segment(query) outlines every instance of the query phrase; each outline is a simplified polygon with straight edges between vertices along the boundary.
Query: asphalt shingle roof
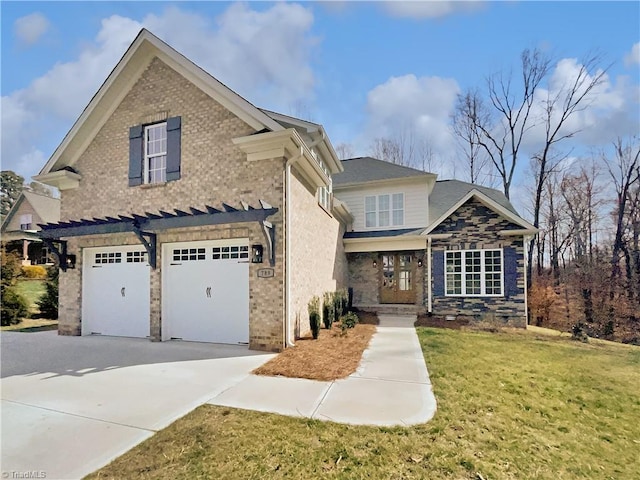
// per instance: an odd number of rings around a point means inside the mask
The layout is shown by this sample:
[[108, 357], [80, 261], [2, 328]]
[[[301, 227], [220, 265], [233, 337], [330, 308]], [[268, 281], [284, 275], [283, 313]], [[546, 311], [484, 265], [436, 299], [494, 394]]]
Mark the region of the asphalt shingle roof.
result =
[[60, 199], [51, 197], [26, 190], [22, 190], [22, 191], [12, 208], [2, 222], [2, 230], [5, 231], [11, 220], [21, 206], [24, 201], [28, 202], [40, 218], [44, 223], [57, 222], [60, 220]]
[[[345, 171], [333, 176], [333, 185], [337, 186], [371, 182], [380, 180], [427, 176], [434, 175], [421, 170], [399, 165], [369, 157], [359, 157], [341, 161]], [[429, 217], [432, 222], [436, 220], [472, 190], [476, 190], [482, 193], [509, 211], [519, 216], [519, 214], [501, 191], [487, 187], [457, 180], [441, 180], [436, 182], [429, 199]]]
[[344, 172], [332, 176], [334, 186], [368, 182], [380, 180], [425, 176], [433, 175], [426, 172], [412, 168], [399, 165], [369, 157], [359, 157], [341, 161], [344, 168]]
[[56, 222], [60, 220], [60, 199], [47, 196], [24, 190], [22, 193], [27, 201], [31, 204], [34, 209], [39, 215], [43, 222]]

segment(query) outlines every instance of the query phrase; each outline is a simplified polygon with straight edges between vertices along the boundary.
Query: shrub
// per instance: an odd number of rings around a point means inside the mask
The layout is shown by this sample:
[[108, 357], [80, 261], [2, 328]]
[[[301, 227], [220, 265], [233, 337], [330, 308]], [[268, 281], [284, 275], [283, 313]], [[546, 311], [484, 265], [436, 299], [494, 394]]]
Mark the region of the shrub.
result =
[[45, 293], [37, 303], [39, 307], [41, 317], [49, 319], [58, 319], [58, 296], [59, 274], [59, 268], [56, 266], [52, 266], [47, 269], [47, 281], [45, 285], [46, 290]]
[[348, 313], [344, 315], [341, 319], [341, 327], [343, 331], [354, 328], [355, 326], [359, 321], [359, 319], [356, 313], [352, 312], [348, 312]]
[[3, 326], [7, 326], [20, 323], [21, 319], [28, 314], [27, 304], [24, 298], [16, 292], [14, 287], [2, 285], [2, 301], [0, 304], [0, 324]]
[[612, 336], [614, 333], [614, 322], [610, 320], [610, 321], [607, 322], [604, 327], [603, 334], [605, 336]]
[[332, 300], [333, 300], [334, 318], [338, 319], [341, 318], [343, 312], [342, 311], [342, 302], [339, 291], [335, 291], [337, 292], [334, 292]]
[[329, 292], [325, 292], [323, 295], [322, 316], [323, 324], [326, 329], [331, 329], [333, 323], [335, 318], [333, 303], [333, 294]]
[[585, 331], [584, 330], [584, 326], [581, 322], [574, 324], [572, 327], [572, 339], [582, 341], [580, 342], [587, 343], [588, 341], [588, 337]]
[[340, 294], [342, 302], [341, 309], [342, 310], [341, 315], [342, 315], [346, 314], [349, 308], [349, 297], [348, 290], [346, 289], [340, 289]]
[[1, 254], [1, 284], [4, 286], [9, 286], [14, 284], [15, 280], [18, 275], [20, 271], [20, 263], [21, 263], [19, 255], [15, 253], [10, 253], [6, 254]]
[[29, 266], [21, 266], [21, 272], [22, 276], [29, 279], [43, 279], [47, 278], [47, 270], [43, 266], [37, 265], [33, 265]]
[[320, 317], [319, 308], [320, 300], [318, 296], [314, 296], [309, 303], [308, 307], [310, 326], [312, 333], [313, 338], [317, 340], [318, 336], [320, 327]]

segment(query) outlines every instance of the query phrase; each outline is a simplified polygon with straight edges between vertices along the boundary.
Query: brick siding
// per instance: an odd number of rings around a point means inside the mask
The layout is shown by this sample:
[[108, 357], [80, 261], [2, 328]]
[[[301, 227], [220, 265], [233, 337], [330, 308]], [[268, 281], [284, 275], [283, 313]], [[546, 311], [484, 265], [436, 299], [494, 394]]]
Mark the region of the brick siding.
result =
[[344, 229], [340, 222], [326, 211], [318, 204], [316, 194], [313, 188], [307, 186], [294, 172], [291, 176], [291, 246], [291, 309], [290, 316], [298, 337], [309, 332], [308, 304], [313, 296], [318, 295], [321, 299], [324, 292], [332, 292], [341, 288], [346, 288], [347, 280], [347, 264], [342, 241]]
[[[237, 206], [241, 200], [255, 206], [263, 199], [280, 210], [268, 220], [274, 224], [276, 235], [276, 254], [275, 277], [257, 279], [257, 265], [250, 265], [250, 348], [277, 352], [283, 347], [284, 285], [283, 157], [249, 164], [245, 155], [232, 142], [232, 138], [254, 133], [253, 129], [162, 62], [155, 58], [91, 142], [73, 167], [83, 176], [79, 188], [61, 192], [61, 221], [178, 209], [199, 208], [207, 204], [218, 208], [222, 202]], [[129, 141], [129, 126], [181, 115], [182, 127], [181, 179], [157, 186], [128, 187]], [[81, 331], [81, 295], [82, 273], [81, 248], [140, 243], [132, 233], [69, 238], [69, 251], [78, 255], [77, 269], [60, 274], [60, 334], [79, 335]], [[151, 272], [151, 330], [153, 340], [161, 339], [161, 244], [166, 242], [248, 237], [250, 242], [265, 244], [264, 236], [257, 223], [163, 231], [158, 233], [158, 254], [157, 269]]]

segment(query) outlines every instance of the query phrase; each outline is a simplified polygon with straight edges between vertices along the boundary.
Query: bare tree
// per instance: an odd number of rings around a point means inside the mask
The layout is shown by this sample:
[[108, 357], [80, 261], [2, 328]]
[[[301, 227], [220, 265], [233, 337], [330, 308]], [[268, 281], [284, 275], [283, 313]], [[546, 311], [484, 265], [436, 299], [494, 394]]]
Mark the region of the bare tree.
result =
[[469, 90], [462, 94], [458, 94], [452, 117], [452, 128], [454, 133], [463, 152], [470, 182], [476, 184], [484, 184], [489, 177], [486, 171], [491, 164], [485, 150], [480, 144], [478, 135], [479, 131], [475, 124], [487, 124], [489, 115], [486, 107], [483, 102], [482, 98], [477, 90]]
[[514, 73], [501, 71], [487, 78], [488, 115], [475, 114], [470, 118], [478, 143], [487, 154], [501, 178], [505, 196], [509, 198], [510, 190], [522, 143], [528, 130], [533, 126], [532, 110], [535, 102], [537, 90], [549, 71], [551, 63], [550, 59], [537, 49], [532, 50], [526, 49], [521, 53], [521, 84], [514, 86]]
[[352, 145], [348, 143], [341, 143], [334, 147], [339, 159], [343, 160], [355, 157], [355, 151]]
[[[553, 91], [547, 89], [547, 96], [542, 102], [543, 112], [541, 121], [544, 126], [545, 136], [543, 145], [539, 153], [535, 155], [537, 170], [534, 176], [536, 180], [536, 187], [534, 200], [533, 225], [538, 228], [540, 220], [540, 211], [543, 189], [548, 177], [562, 157], [557, 155], [557, 145], [564, 140], [573, 137], [580, 130], [567, 128], [568, 120], [577, 113], [586, 109], [592, 103], [593, 97], [592, 93], [605, 79], [606, 69], [599, 69], [600, 57], [591, 55], [582, 62], [576, 74]], [[535, 237], [531, 239], [528, 257], [529, 264], [527, 274], [531, 281], [531, 264], [534, 245], [536, 241]], [[591, 71], [595, 71], [592, 76]]]
[[640, 142], [638, 138], [634, 138], [626, 143], [619, 137], [614, 144], [615, 152], [615, 161], [611, 162], [604, 158], [606, 164], [616, 192], [616, 207], [614, 211], [616, 222], [611, 259], [611, 284], [615, 284], [621, 273], [620, 264], [620, 257], [624, 247], [624, 234], [628, 227], [627, 221], [629, 216], [627, 207], [629, 200], [634, 198], [633, 192], [638, 188], [637, 184], [640, 180]]
[[387, 161], [395, 164], [404, 165], [409, 162], [405, 157], [402, 146], [398, 140], [389, 138], [379, 138], [374, 139], [371, 146], [371, 155], [378, 159]]
[[[600, 196], [602, 190], [596, 183], [599, 171], [594, 163], [590, 168], [581, 167], [579, 173], [575, 175], [564, 173], [560, 188], [566, 207], [570, 229], [573, 234], [572, 249], [574, 270], [573, 277], [577, 284], [582, 302], [582, 308], [585, 320], [589, 323], [593, 323], [594, 319], [593, 298], [593, 288], [596, 283], [594, 277], [599, 274], [596, 270], [594, 259], [594, 230], [597, 223], [597, 212], [602, 203]], [[570, 287], [566, 284], [565, 291]]]

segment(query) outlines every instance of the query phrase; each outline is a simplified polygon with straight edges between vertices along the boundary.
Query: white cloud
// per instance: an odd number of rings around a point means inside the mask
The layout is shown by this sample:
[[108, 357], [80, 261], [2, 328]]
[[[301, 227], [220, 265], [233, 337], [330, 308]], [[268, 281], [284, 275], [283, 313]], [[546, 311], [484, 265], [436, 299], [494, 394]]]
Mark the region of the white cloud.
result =
[[46, 17], [38, 12], [28, 15], [17, 19], [14, 23], [15, 34], [20, 42], [28, 46], [35, 44], [50, 28], [50, 23]]
[[449, 127], [449, 120], [460, 88], [454, 79], [437, 77], [417, 77], [412, 74], [399, 77], [393, 77], [383, 84], [377, 86], [368, 92], [367, 99], [368, 122], [360, 142], [368, 146], [377, 138], [394, 138], [403, 137], [414, 142], [416, 153], [420, 156], [424, 156], [426, 147], [430, 149], [434, 157], [434, 165], [441, 167], [440, 173], [450, 177], [453, 173], [452, 168], [441, 169], [447, 165], [451, 167], [452, 152], [455, 148]]
[[[584, 94], [587, 86], [591, 84], [596, 76], [601, 75], [601, 82], [587, 93], [580, 106], [564, 124], [559, 134], [575, 133], [574, 137], [557, 146], [562, 149], [579, 146], [597, 146], [609, 143], [619, 136], [634, 134], [640, 127], [639, 104], [640, 86], [631, 84], [629, 77], [621, 76], [614, 79], [600, 69], [585, 72], [582, 64], [575, 58], [560, 59], [550, 76], [545, 89], [538, 90], [537, 105], [533, 113], [533, 118], [544, 118], [544, 102], [549, 98], [564, 99], [580, 74], [582, 78], [577, 94]], [[531, 153], [539, 148], [544, 140], [544, 125], [540, 122], [531, 132], [527, 144]], [[553, 120], [557, 123], [561, 103], [560, 101]]]
[[640, 64], [640, 41], [632, 46], [631, 52], [627, 53], [624, 58], [624, 62], [625, 66], [629, 67], [631, 66]]
[[41, 147], [44, 137], [53, 133], [56, 137], [44, 149], [50, 154], [124, 53], [141, 28], [145, 27], [226, 84], [259, 106], [284, 109], [296, 100], [312, 98], [314, 82], [310, 61], [315, 39], [308, 37], [314, 19], [309, 10], [297, 5], [279, 3], [261, 12], [251, 10], [246, 4], [233, 4], [213, 22], [209, 19], [174, 7], [167, 8], [161, 15], [150, 14], [140, 21], [116, 15], [102, 20], [101, 27], [94, 40], [83, 45], [77, 57], [72, 61], [55, 64], [50, 70], [26, 87], [2, 97], [2, 154], [3, 168], [18, 170], [25, 178], [34, 174], [43, 166]]
[[207, 19], [173, 8], [168, 9], [161, 17], [150, 15], [143, 21], [149, 29], [237, 92], [248, 97], [252, 102], [266, 107], [283, 109], [298, 100], [306, 99], [313, 93], [314, 75], [309, 63], [315, 41], [308, 33], [313, 23], [313, 14], [301, 5], [280, 3], [265, 11], [259, 12], [250, 9], [247, 4], [237, 3], [231, 5], [216, 21], [216, 28], [211, 28]]
[[391, 1], [383, 2], [384, 9], [391, 15], [397, 17], [420, 18], [437, 18], [458, 13], [472, 13], [484, 8], [485, 2], [479, 0], [461, 1], [440, 0], [422, 1], [411, 0], [409, 1], [395, 1]]

